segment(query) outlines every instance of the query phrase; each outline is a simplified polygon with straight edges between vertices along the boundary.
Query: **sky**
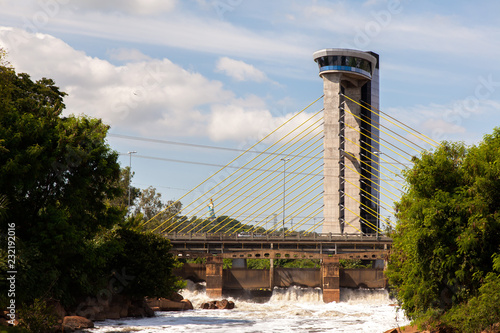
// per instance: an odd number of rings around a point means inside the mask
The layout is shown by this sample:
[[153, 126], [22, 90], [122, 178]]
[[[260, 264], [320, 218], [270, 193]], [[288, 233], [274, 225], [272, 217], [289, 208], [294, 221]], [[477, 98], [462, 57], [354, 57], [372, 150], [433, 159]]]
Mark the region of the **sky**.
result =
[[[472, 145], [500, 124], [500, 27], [498, 16], [500, 5], [499, 1], [361, 0], [344, 1], [330, 0], [295, 1], [291, 0], [114, 0], [102, 1], [38, 0], [0, 0], [0, 46], [8, 51], [8, 60], [18, 72], [27, 72], [33, 79], [52, 78], [65, 93], [66, 114], [85, 115], [101, 118], [110, 126], [108, 144], [119, 153], [122, 166], [131, 165], [134, 172], [133, 185], [142, 188], [154, 185], [165, 201], [179, 198], [239, 154], [238, 150], [249, 146], [322, 95], [322, 82], [312, 55], [315, 51], [325, 48], [348, 48], [377, 52], [380, 56], [380, 109], [436, 140], [460, 140]], [[230, 148], [226, 150], [204, 148], [199, 145]], [[130, 160], [129, 151], [137, 151]]]

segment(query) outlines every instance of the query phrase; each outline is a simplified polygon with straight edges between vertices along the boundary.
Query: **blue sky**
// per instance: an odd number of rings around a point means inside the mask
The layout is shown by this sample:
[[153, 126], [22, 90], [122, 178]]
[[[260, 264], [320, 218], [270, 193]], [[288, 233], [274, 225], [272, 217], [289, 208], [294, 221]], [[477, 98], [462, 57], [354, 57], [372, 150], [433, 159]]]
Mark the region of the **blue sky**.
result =
[[[500, 123], [500, 28], [498, 17], [500, 1], [433, 1], [377, 0], [355, 1], [167, 0], [70, 1], [66, 0], [0, 0], [0, 46], [9, 51], [8, 59], [19, 72], [28, 72], [33, 78], [50, 77], [68, 94], [66, 114], [85, 114], [101, 118], [111, 126], [111, 134], [235, 148], [245, 147], [276, 127], [322, 94], [322, 81], [311, 56], [318, 49], [340, 47], [374, 51], [380, 54], [381, 89], [381, 109], [436, 139], [458, 140], [474, 143]], [[134, 185], [143, 188], [152, 185], [162, 192], [164, 200], [176, 199], [215, 171], [216, 167], [133, 157]], [[198, 148], [125, 139], [111, 136], [108, 143], [121, 154], [120, 161], [124, 166], [129, 164], [127, 151], [137, 151], [139, 155], [225, 165], [237, 152]]]

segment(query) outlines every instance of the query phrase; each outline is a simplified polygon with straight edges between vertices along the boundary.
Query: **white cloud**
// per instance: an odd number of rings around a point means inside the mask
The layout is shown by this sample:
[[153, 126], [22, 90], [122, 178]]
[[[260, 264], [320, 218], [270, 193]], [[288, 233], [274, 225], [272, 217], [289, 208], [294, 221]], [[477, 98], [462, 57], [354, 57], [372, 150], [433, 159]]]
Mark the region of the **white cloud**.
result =
[[[431, 103], [427, 105], [417, 105], [412, 107], [400, 108], [388, 108], [385, 112], [405, 124], [436, 141], [448, 140], [459, 141], [464, 141], [469, 144], [476, 142], [484, 132], [484, 119], [490, 119], [492, 126], [498, 124], [500, 103], [493, 100], [481, 100], [468, 97], [464, 99], [459, 100], [446, 104]], [[426, 146], [425, 140], [418, 142], [413, 135], [408, 134], [395, 124], [389, 122], [389, 118], [380, 120], [382, 124], [411, 140], [422, 145]]]
[[84, 114], [100, 118], [115, 128], [124, 128], [149, 135], [167, 133], [174, 135], [202, 135], [206, 133], [204, 122], [207, 114], [209, 104], [219, 102], [230, 102], [234, 96], [232, 92], [224, 89], [221, 82], [210, 80], [197, 73], [188, 72], [166, 59], [161, 60], [153, 59], [116, 66], [104, 60], [88, 56], [74, 49], [59, 39], [44, 34], [30, 35], [29, 42], [19, 43], [11, 48], [11, 41], [19, 40], [19, 36], [26, 36], [19, 29], [1, 29], [0, 34], [0, 45], [9, 51], [9, 58], [17, 71], [27, 72], [35, 79], [50, 77], [69, 95], [64, 99], [67, 106], [65, 113]]
[[124, 62], [131, 61], [140, 61], [151, 60], [151, 58], [140, 51], [136, 49], [118, 48], [119, 49], [114, 49], [108, 50], [107, 54], [111, 60], [115, 60]]
[[266, 109], [266, 103], [258, 96], [250, 95], [243, 99], [236, 98], [233, 92], [224, 88], [221, 82], [208, 79], [199, 73], [187, 71], [167, 59], [151, 59], [133, 50], [119, 50], [111, 53], [116, 57], [144, 59], [117, 66], [99, 58], [91, 57], [73, 48], [59, 39], [45, 34], [30, 35], [18, 29], [8, 28], [0, 28], [0, 45], [9, 51], [9, 59], [18, 72], [28, 72], [35, 80], [44, 77], [52, 78], [69, 95], [64, 99], [67, 107], [65, 114], [84, 114], [102, 119], [116, 131], [125, 130], [148, 136], [208, 136], [214, 140], [228, 140], [244, 141], [257, 138], [272, 130], [289, 116], [276, 118]]
[[253, 66], [246, 63], [242, 61], [236, 60], [227, 57], [223, 57], [218, 60], [216, 67], [216, 71], [221, 72], [234, 79], [238, 81], [252, 81], [261, 82], [267, 79], [265, 74], [261, 71], [257, 69]]
[[[215, 141], [230, 140], [235, 140], [240, 141], [244, 140], [255, 141], [262, 139], [274, 131], [265, 141], [274, 142], [288, 135], [289, 135], [285, 142], [296, 136], [298, 140], [304, 138], [310, 139], [312, 136], [319, 135], [322, 129], [322, 114], [315, 115], [311, 113], [303, 112], [297, 115], [297, 113], [292, 113], [277, 117], [274, 117], [269, 110], [261, 108], [257, 106], [244, 105], [241, 100], [229, 105], [213, 105], [212, 112], [208, 129], [210, 137]], [[300, 131], [296, 131], [299, 127]]]
[[178, 0], [108, 0], [104, 1], [100, 0], [87, 0], [78, 2], [77, 6], [81, 9], [95, 10], [100, 11], [122, 11], [126, 13], [142, 15], [146, 15], [166, 13], [171, 12], [176, 6]]

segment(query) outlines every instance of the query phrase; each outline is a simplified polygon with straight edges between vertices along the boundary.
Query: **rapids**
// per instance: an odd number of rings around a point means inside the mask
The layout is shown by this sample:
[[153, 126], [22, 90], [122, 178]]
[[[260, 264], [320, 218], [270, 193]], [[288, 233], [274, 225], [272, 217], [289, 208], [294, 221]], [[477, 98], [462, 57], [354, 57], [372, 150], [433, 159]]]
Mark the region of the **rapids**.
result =
[[188, 281], [188, 287], [180, 293], [192, 302], [196, 310], [180, 312], [157, 312], [155, 318], [135, 319], [107, 320], [102, 322], [96, 322], [96, 328], [92, 332], [169, 332], [209, 332], [218, 333], [297, 332], [358, 332], [377, 333], [409, 323], [402, 312], [393, 304], [386, 290], [359, 290], [341, 289], [341, 303], [323, 303], [321, 289], [293, 287], [286, 289], [275, 288], [270, 299], [263, 303], [248, 300], [228, 298], [236, 303], [236, 308], [232, 310], [205, 310], [197, 309], [204, 302], [209, 301], [202, 284], [195, 284]]

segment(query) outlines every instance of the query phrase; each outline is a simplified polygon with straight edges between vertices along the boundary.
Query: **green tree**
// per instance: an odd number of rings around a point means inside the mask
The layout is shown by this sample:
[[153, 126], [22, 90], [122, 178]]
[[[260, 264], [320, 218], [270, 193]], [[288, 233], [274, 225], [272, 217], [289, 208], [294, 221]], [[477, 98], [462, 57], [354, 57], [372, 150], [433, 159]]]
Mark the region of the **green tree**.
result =
[[393, 236], [393, 249], [387, 273], [390, 283], [397, 289], [397, 296], [408, 316], [413, 319], [438, 318], [446, 311], [476, 296], [487, 274], [493, 270], [493, 255], [499, 250], [500, 242], [500, 164], [500, 129], [495, 129], [493, 134], [485, 136], [484, 140], [476, 146], [467, 147], [460, 143], [444, 143], [432, 153], [425, 153], [419, 158], [414, 158], [414, 167], [406, 172], [407, 191], [396, 205], [398, 223]]
[[[60, 117], [64, 107], [63, 94], [49, 78], [33, 82], [27, 74], [16, 74], [13, 69], [0, 66], [0, 192], [5, 194], [9, 203], [9, 223], [15, 223], [18, 240], [19, 264], [40, 274], [29, 276], [19, 275], [19, 299], [31, 300], [43, 295], [61, 296], [63, 290], [83, 288], [79, 263], [86, 250], [86, 243], [102, 228], [110, 227], [123, 217], [123, 211], [105, 204], [105, 199], [116, 195], [119, 190], [108, 181], [118, 178], [119, 166], [117, 162], [117, 153], [111, 150], [104, 141], [108, 128], [100, 120], [83, 117]], [[71, 274], [62, 274], [71, 267], [75, 268]]]
[[112, 232], [109, 236], [109, 241], [113, 246], [116, 251], [116, 253], [108, 264], [108, 270], [115, 269], [124, 269], [131, 282], [125, 285], [122, 293], [130, 296], [135, 299], [140, 299], [145, 296], [154, 297], [169, 297], [173, 291], [176, 291], [185, 286], [183, 282], [172, 274], [173, 269], [181, 266], [170, 252], [171, 246], [169, 240], [159, 235], [152, 233], [145, 233], [121, 228]]
[[145, 192], [147, 194], [142, 199], [150, 198], [150, 201], [145, 200], [140, 205], [139, 211], [148, 212], [148, 217], [144, 216], [143, 220], [142, 229], [146, 231], [151, 231], [153, 230], [158, 233], [170, 226], [181, 226], [187, 219], [184, 217], [178, 216], [182, 209], [182, 205], [180, 201], [173, 201], [171, 200], [164, 204], [160, 201], [161, 195], [156, 193], [154, 187], [149, 187], [153, 190]]
[[[139, 268], [147, 269], [143, 277], [131, 282], [128, 289], [130, 294], [137, 297], [151, 295], [157, 292], [163, 295], [168, 288], [163, 284], [162, 279], [171, 284], [169, 288], [177, 286], [171, 274], [175, 259], [166, 256], [169, 247], [168, 241], [127, 229], [137, 223], [123, 223], [126, 213], [123, 203], [112, 204], [116, 197], [123, 198], [123, 183], [130, 184], [117, 162], [118, 154], [106, 144], [105, 139], [109, 127], [100, 120], [87, 117], [62, 117], [64, 93], [48, 78], [33, 82], [27, 74], [16, 74], [13, 68], [0, 66], [0, 191], [5, 197], [4, 206], [8, 202], [8, 219], [0, 218], [2, 230], [7, 230], [7, 223], [16, 227], [16, 269], [24, 274], [18, 274], [16, 281], [16, 303], [31, 306], [35, 299], [45, 300], [51, 298], [61, 300], [64, 305], [71, 305], [84, 296], [94, 295], [108, 284], [113, 269], [129, 266], [139, 274]], [[0, 288], [5, 291], [6, 283], [5, 238], [1, 237]], [[5, 305], [7, 292], [0, 295], [0, 306]], [[166, 260], [157, 264], [157, 268], [152, 267], [152, 260]], [[138, 258], [151, 258], [141, 265]], [[152, 286], [151, 281], [158, 281], [159, 287]], [[123, 257], [123, 253], [127, 253], [129, 258]]]
[[[142, 213], [145, 221], [149, 220], [155, 216], [161, 213], [165, 205], [164, 204], [161, 199], [161, 193], [156, 192], [156, 188], [149, 186], [149, 187], [141, 191], [138, 197], [138, 202], [136, 208], [136, 213]], [[162, 221], [163, 216], [158, 218]]]
[[125, 167], [120, 169], [120, 176], [114, 185], [120, 189], [120, 194], [113, 198], [110, 198], [109, 201], [111, 205], [125, 209], [128, 207], [129, 197], [129, 189], [130, 191], [130, 197], [131, 207], [135, 204], [136, 199], [140, 196], [141, 190], [131, 185], [131, 181], [135, 173], [130, 171], [130, 167]]

